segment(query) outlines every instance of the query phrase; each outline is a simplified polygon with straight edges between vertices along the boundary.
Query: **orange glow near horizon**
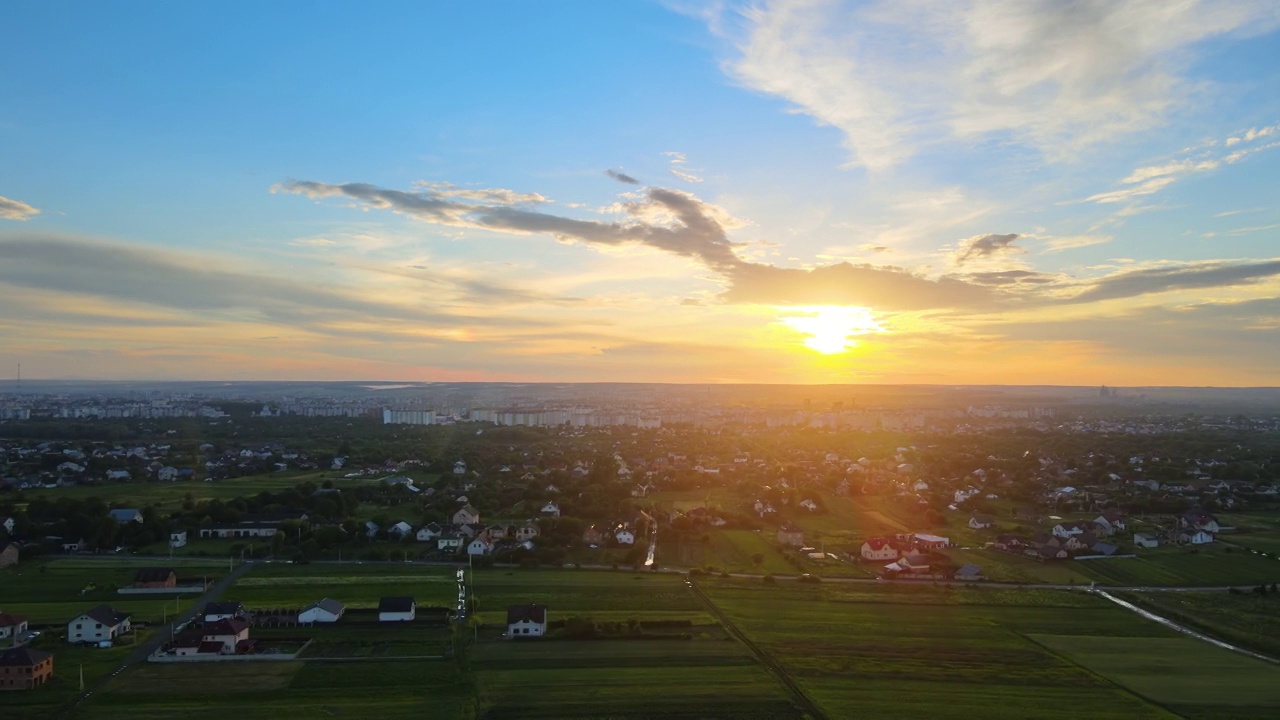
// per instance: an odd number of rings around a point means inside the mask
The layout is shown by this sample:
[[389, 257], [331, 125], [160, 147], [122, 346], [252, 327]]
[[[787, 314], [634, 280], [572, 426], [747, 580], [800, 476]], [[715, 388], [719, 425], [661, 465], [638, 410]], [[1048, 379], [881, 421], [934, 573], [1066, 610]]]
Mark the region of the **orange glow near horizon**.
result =
[[885, 328], [878, 323], [870, 310], [864, 307], [828, 306], [816, 306], [784, 309], [785, 312], [797, 312], [802, 314], [781, 317], [781, 323], [808, 336], [803, 342], [805, 346], [821, 354], [830, 355], [846, 352], [858, 344], [851, 336], [885, 332]]

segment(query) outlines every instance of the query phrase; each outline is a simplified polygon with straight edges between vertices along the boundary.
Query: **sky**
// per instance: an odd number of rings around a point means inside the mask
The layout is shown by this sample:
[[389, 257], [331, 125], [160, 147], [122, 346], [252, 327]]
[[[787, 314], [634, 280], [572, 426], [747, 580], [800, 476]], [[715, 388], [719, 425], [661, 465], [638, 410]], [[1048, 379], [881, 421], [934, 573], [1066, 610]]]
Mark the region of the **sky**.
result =
[[855, 383], [1280, 386], [1280, 4], [1267, 0], [1057, 0], [653, 2], [79, 2], [12, 0], [0, 5], [0, 377], [24, 378]]

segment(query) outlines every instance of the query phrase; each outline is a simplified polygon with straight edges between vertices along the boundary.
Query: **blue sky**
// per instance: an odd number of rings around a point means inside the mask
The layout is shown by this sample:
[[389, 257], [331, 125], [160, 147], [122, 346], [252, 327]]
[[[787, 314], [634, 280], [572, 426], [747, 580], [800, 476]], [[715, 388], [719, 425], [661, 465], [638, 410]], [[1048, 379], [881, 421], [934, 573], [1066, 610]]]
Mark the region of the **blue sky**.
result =
[[1274, 183], [1280, 169], [1280, 9], [1270, 2], [795, 2], [342, 3], [6, 3], [0, 19], [0, 215], [0, 364], [22, 363], [29, 376], [1155, 384], [1275, 384], [1280, 328], [1280, 216]]

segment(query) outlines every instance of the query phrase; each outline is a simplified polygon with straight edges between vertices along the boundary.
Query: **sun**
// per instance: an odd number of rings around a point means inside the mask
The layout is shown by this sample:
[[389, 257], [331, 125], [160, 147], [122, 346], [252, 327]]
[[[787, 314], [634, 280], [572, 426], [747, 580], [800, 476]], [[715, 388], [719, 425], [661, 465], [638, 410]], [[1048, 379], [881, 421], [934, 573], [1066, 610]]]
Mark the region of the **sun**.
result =
[[817, 352], [828, 355], [843, 353], [857, 345], [851, 336], [885, 332], [868, 308], [852, 306], [815, 306], [817, 307], [786, 308], [784, 312], [803, 313], [780, 318], [783, 324], [797, 331], [809, 335], [802, 344]]

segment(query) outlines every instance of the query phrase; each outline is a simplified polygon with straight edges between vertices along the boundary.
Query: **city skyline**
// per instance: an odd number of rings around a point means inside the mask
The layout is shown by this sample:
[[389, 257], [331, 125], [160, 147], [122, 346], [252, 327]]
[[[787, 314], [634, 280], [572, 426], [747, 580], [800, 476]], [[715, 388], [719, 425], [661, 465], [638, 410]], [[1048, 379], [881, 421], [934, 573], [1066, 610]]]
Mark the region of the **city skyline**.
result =
[[494, 3], [467, 7], [388, 3], [377, 13], [335, 3], [9, 4], [1, 13], [0, 142], [0, 362], [29, 378], [1009, 384], [1098, 385], [1280, 385], [1272, 358], [1280, 348], [1280, 215], [1273, 188], [1280, 165], [1280, 9], [1267, 2], [973, 3]]

